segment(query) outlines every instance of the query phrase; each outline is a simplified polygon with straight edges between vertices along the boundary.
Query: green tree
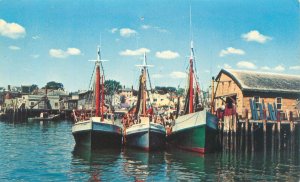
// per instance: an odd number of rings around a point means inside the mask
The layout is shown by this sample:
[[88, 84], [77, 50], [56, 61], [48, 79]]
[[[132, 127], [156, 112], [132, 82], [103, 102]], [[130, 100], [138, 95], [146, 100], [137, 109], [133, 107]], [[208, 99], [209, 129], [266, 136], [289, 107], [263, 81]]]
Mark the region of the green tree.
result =
[[178, 88], [177, 91], [177, 95], [182, 96], [183, 95], [185, 90], [182, 88]]
[[171, 93], [172, 92], [176, 92], [176, 88], [174, 87], [167, 87], [161, 86], [157, 86], [156, 85], [155, 90], [162, 94]]
[[52, 89], [56, 89], [54, 90], [60, 89], [64, 90], [64, 88], [63, 84], [58, 82], [52, 81], [51, 81], [47, 83], [45, 87], [42, 88]]
[[108, 95], [114, 95], [114, 93], [119, 91], [122, 87], [120, 83], [120, 82], [113, 80], [106, 80], [104, 83], [105, 88], [107, 96]]
[[38, 89], [38, 86], [36, 84], [32, 84], [30, 88], [30, 92], [32, 92], [37, 89]]

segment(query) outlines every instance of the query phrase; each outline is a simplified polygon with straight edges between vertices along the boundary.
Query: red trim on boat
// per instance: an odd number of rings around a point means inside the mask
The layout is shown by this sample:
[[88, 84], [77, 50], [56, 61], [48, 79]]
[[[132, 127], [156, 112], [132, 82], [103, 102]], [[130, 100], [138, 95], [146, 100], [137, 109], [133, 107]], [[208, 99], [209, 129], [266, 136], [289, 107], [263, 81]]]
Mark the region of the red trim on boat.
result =
[[185, 150], [186, 150], [199, 153], [204, 154], [205, 152], [205, 148], [195, 147], [190, 147], [178, 146], [178, 148]]
[[148, 147], [143, 147], [142, 149], [146, 151], [150, 151], [150, 148]]

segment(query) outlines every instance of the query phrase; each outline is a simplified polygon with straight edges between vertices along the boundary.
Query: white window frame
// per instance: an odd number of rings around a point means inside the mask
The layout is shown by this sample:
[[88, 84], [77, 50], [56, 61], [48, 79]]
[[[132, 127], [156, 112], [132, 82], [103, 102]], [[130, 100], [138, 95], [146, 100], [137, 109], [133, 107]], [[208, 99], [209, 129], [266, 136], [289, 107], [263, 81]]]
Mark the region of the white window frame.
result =
[[[259, 108], [257, 104], [257, 103], [261, 103], [261, 99], [260, 96], [254, 96], [253, 99], [256, 109], [260, 110], [259, 109]], [[258, 97], [258, 102], [255, 101], [255, 98]]]
[[[275, 99], [276, 108], [279, 110], [282, 110], [282, 101], [282, 97], [277, 97]], [[277, 103], [277, 99], [280, 98], [281, 103], [280, 101], [280, 103]], [[280, 105], [280, 108], [278, 108], [278, 105]]]

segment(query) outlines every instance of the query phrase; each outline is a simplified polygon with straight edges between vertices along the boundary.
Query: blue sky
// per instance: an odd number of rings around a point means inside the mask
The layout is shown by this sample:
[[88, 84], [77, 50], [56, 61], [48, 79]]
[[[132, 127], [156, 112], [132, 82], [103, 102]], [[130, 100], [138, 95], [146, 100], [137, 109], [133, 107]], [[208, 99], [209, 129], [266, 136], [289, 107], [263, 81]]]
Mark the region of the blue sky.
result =
[[[48, 1], [26, 0], [16, 1], [0, 0], [0, 86], [36, 84], [41, 87], [51, 80], [62, 82], [67, 90], [72, 91], [88, 88], [93, 66], [88, 60], [95, 59], [97, 46], [101, 41], [102, 58], [110, 61], [104, 63], [106, 79], [114, 79], [129, 87], [137, 87], [139, 70], [135, 65], [140, 64], [143, 52], [147, 51], [148, 63], [156, 66], [150, 69], [152, 84], [158, 86], [176, 86], [185, 87], [185, 74], [187, 66], [191, 38], [189, 20], [190, 1], [175, 0], [165, 1], [152, 0], [148, 1], [126, 1], [116, 0], [74, 1], [54, 0]], [[198, 76], [203, 87], [207, 88], [210, 83], [211, 77], [216, 75], [222, 68], [244, 69], [291, 74], [300, 74], [300, 0], [199, 0], [192, 2], [192, 27], [194, 46], [196, 57]]]

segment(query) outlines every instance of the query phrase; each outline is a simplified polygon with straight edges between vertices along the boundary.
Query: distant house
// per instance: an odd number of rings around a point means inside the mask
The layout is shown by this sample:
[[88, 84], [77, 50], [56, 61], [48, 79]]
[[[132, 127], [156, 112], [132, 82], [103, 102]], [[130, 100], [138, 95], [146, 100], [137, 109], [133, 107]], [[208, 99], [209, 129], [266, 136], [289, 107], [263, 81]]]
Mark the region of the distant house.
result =
[[291, 75], [272, 73], [267, 73], [251, 71], [233, 70], [229, 70], [222, 69], [217, 76], [215, 80], [217, 82], [216, 89], [215, 102], [215, 106], [217, 109], [228, 102], [232, 102], [236, 104], [237, 111], [239, 115], [242, 115], [244, 109], [248, 109], [250, 112], [250, 103], [249, 99], [253, 99], [255, 103], [261, 103], [264, 99], [264, 103], [268, 103], [275, 104], [278, 110], [284, 111], [296, 111], [297, 99], [300, 98], [300, 75]]
[[89, 90], [90, 91], [83, 91], [79, 93], [78, 94], [78, 109], [89, 109], [93, 108], [94, 99], [93, 95], [93, 91]]
[[124, 89], [120, 89], [119, 92], [120, 92], [119, 95], [122, 96], [126, 96], [124, 97], [128, 98], [133, 96], [133, 89], [129, 88], [122, 88]]
[[171, 101], [172, 99], [169, 93], [165, 94], [164, 94], [152, 93], [154, 94], [150, 94], [149, 99], [148, 99], [150, 102], [151, 103], [156, 107], [169, 106], [173, 107], [175, 106], [173, 101]]

